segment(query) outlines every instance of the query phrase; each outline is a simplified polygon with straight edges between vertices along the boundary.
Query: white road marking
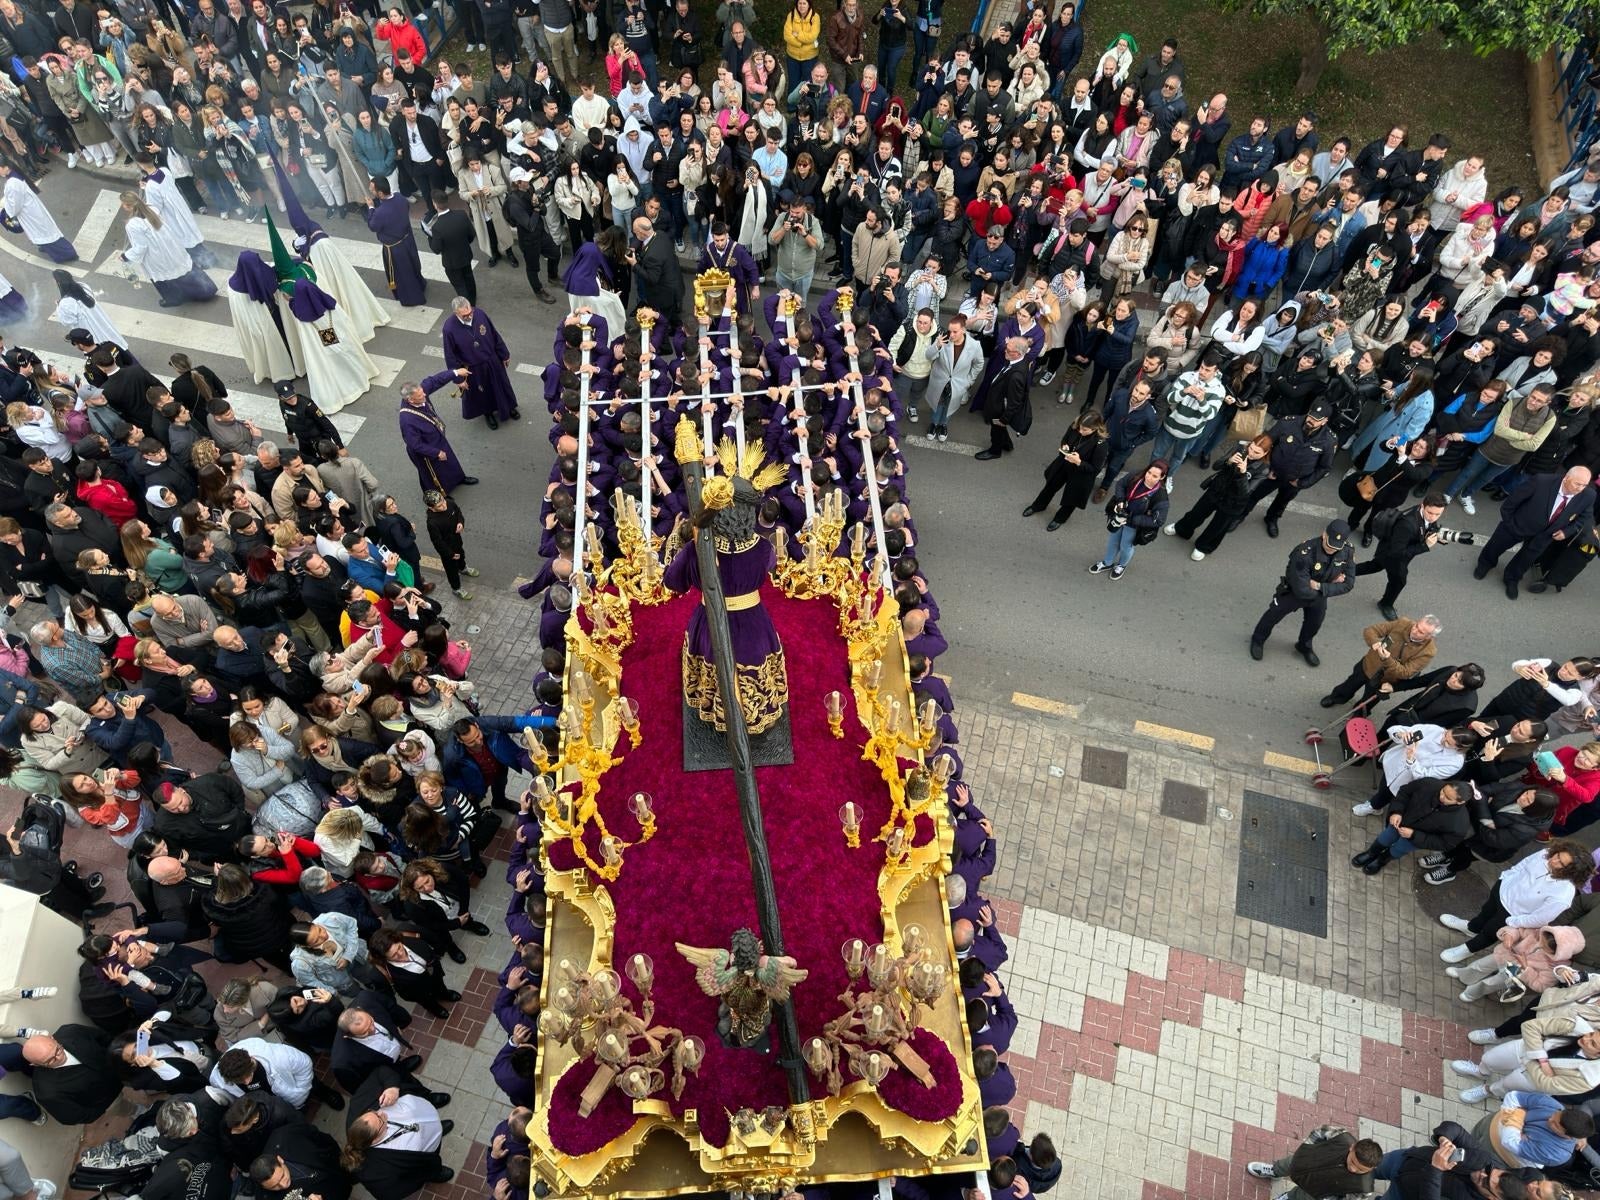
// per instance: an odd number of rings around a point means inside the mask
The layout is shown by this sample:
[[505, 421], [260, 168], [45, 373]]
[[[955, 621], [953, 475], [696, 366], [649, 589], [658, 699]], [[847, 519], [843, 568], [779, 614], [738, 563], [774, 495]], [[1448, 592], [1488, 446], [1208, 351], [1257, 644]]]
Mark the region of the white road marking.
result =
[[[251, 223], [235, 220], [224, 221], [214, 216], [196, 216], [196, 223], [206, 241], [257, 250], [270, 261], [270, 240], [265, 223]], [[428, 332], [440, 321], [444, 309], [432, 306], [403, 307], [386, 295], [373, 293], [390, 320], [390, 326], [412, 332]], [[338, 236], [330, 231], [330, 238], [354, 267], [381, 275], [384, 271], [382, 249], [375, 240], [367, 241]], [[443, 283], [446, 277], [437, 255], [419, 247], [424, 277]], [[286, 221], [274, 216], [286, 245], [290, 244], [294, 236]]]
[[0, 252], [43, 271], [47, 274], [56, 269], [63, 269], [76, 278], [82, 278], [89, 269], [80, 263], [60, 264], [49, 261], [24, 249], [10, 235], [0, 235]]
[[1300, 501], [1292, 501], [1288, 506], [1288, 511], [1301, 515], [1305, 515], [1322, 520], [1331, 520], [1343, 516], [1347, 510], [1339, 507], [1321, 505]]
[[[145, 339], [191, 353], [199, 352], [211, 356], [225, 356], [238, 360], [237, 341], [232, 335], [231, 325], [198, 320], [154, 307], [155, 292], [151, 289], [152, 308], [138, 308], [100, 301], [100, 306], [126, 337], [134, 340]], [[373, 386], [390, 387], [405, 369], [404, 361], [368, 352], [381, 373]], [[218, 298], [212, 306], [226, 316], [226, 304]]]
[[922, 434], [907, 434], [902, 439], [905, 443], [920, 448], [967, 456], [974, 456], [980, 451], [981, 447], [960, 442], [941, 442]]
[[121, 214], [119, 193], [102, 189], [86, 214], [78, 233], [72, 240], [81, 257], [87, 260], [97, 259], [107, 236]]
[[[535, 363], [522, 362], [514, 365], [511, 369], [515, 373], [531, 375], [539, 375], [543, 369]], [[433, 344], [423, 345], [420, 352], [423, 356], [442, 360], [444, 356], [443, 345]]]

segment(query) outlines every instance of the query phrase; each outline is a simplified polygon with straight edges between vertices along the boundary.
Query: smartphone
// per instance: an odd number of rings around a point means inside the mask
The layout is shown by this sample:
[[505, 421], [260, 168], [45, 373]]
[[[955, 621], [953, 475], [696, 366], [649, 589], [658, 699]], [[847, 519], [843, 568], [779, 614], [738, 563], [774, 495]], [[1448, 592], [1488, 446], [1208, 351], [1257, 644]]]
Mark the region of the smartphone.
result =
[[317, 988], [303, 988], [300, 992], [305, 999], [314, 1001], [316, 997]]
[[147, 1055], [150, 1049], [150, 1034], [146, 1028], [141, 1027], [137, 1030], [135, 1047], [137, 1056], [141, 1057]]
[[1561, 769], [1560, 763], [1555, 754], [1547, 750], [1537, 751], [1533, 756], [1533, 764], [1540, 774], [1547, 778], [1551, 777], [1556, 771]]

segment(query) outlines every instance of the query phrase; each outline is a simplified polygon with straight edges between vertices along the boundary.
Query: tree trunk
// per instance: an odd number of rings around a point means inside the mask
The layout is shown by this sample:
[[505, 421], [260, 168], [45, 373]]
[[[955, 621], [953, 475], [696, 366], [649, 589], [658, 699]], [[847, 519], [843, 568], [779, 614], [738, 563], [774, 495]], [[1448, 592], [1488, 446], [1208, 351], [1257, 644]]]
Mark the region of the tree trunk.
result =
[[1295, 87], [1296, 94], [1304, 96], [1315, 90], [1329, 61], [1327, 46], [1328, 31], [1321, 22], [1317, 22], [1312, 32], [1302, 46], [1300, 72]]

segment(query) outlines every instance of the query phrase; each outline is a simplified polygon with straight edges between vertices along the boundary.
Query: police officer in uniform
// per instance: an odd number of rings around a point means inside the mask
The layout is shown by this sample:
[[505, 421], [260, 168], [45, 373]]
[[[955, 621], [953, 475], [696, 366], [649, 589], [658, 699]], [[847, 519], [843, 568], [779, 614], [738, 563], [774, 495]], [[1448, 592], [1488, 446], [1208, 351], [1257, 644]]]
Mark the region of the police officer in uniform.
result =
[[1352, 590], [1355, 580], [1354, 557], [1349, 543], [1351, 527], [1339, 518], [1328, 525], [1323, 535], [1299, 544], [1289, 556], [1284, 575], [1270, 604], [1257, 623], [1251, 635], [1250, 654], [1257, 662], [1263, 658], [1264, 645], [1274, 626], [1297, 610], [1303, 613], [1300, 634], [1294, 646], [1311, 668], [1320, 667], [1320, 661], [1311, 644], [1325, 617], [1327, 600]]
[[1249, 496], [1245, 514], [1249, 513], [1267, 494], [1276, 493], [1264, 519], [1268, 536], [1276, 538], [1279, 533], [1279, 521], [1290, 502], [1302, 491], [1315, 486], [1327, 473], [1333, 464], [1337, 441], [1328, 424], [1333, 409], [1326, 401], [1316, 401], [1304, 417], [1288, 417], [1276, 422], [1268, 432], [1273, 440], [1268, 473]]

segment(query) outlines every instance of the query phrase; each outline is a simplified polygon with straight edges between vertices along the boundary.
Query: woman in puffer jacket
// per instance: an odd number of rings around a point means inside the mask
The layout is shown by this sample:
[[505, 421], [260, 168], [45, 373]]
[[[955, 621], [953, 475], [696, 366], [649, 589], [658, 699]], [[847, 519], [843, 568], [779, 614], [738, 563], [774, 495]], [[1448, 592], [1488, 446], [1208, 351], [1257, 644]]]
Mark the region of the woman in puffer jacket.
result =
[[1575, 927], [1546, 925], [1537, 929], [1507, 926], [1498, 931], [1497, 944], [1491, 953], [1469, 963], [1446, 968], [1446, 974], [1467, 984], [1459, 997], [1464, 1001], [1473, 1001], [1514, 988], [1514, 981], [1519, 981], [1529, 992], [1543, 992], [1559, 982], [1554, 968], [1566, 965], [1585, 948], [1584, 934]]

